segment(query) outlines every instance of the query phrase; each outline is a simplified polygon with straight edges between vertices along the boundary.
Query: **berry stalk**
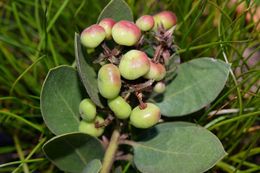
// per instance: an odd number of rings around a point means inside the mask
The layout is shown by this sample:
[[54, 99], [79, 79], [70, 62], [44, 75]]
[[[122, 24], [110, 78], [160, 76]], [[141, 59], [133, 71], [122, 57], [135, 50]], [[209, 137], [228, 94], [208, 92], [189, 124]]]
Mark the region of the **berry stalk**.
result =
[[105, 153], [104, 160], [103, 158], [102, 168], [100, 172], [101, 173], [110, 173], [110, 171], [112, 167], [113, 163], [115, 159], [116, 154], [118, 147], [118, 143], [120, 138], [120, 134], [119, 129], [116, 128], [113, 132], [107, 149]]

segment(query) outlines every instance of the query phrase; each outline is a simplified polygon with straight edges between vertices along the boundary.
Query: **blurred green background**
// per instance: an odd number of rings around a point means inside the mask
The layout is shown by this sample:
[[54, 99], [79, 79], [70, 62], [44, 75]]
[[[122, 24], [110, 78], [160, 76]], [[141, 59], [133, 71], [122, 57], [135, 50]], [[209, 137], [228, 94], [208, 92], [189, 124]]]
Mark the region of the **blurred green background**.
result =
[[[60, 172], [44, 156], [41, 150], [42, 144], [52, 136], [45, 126], [41, 117], [39, 105], [39, 97], [42, 84], [48, 70], [56, 66], [64, 64], [74, 65], [74, 33], [82, 31], [86, 27], [96, 22], [98, 15], [109, 0], [0, 0], [0, 172]], [[182, 119], [194, 122], [206, 127], [218, 136], [229, 154], [213, 168], [209, 172], [219, 173], [224, 172], [255, 173], [260, 172], [260, 145], [259, 134], [260, 126], [259, 120], [260, 108], [259, 90], [260, 82], [260, 14], [259, 1], [211, 0], [126, 0], [133, 11], [135, 19], [144, 14], [154, 14], [163, 10], [170, 10], [176, 13], [178, 20], [177, 28], [175, 34], [175, 42], [179, 48], [179, 52], [182, 62], [201, 57], [212, 57], [224, 60], [232, 65], [232, 72], [225, 88], [218, 98], [207, 108]], [[135, 172], [133, 168], [126, 162], [122, 162], [124, 172]]]

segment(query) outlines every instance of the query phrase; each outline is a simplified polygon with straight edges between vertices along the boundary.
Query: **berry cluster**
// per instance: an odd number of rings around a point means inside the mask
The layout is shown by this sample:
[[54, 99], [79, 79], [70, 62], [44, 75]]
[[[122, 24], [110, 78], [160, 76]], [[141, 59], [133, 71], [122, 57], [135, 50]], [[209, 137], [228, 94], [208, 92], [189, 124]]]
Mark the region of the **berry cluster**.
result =
[[[87, 133], [93, 136], [100, 136], [103, 132], [105, 127], [111, 119], [116, 118], [120, 120], [127, 120], [130, 116], [130, 124], [138, 128], [148, 128], [158, 123], [161, 116], [160, 109], [153, 103], [144, 102], [144, 93], [148, 93], [153, 91], [157, 93], [163, 93], [165, 89], [164, 79], [166, 75], [166, 67], [170, 57], [173, 52], [173, 32], [176, 22], [176, 18], [175, 14], [169, 11], [163, 11], [153, 16], [147, 15], [142, 16], [134, 23], [130, 21], [124, 20], [117, 22], [110, 18], [106, 18], [102, 20], [97, 24], [92, 25], [85, 29], [81, 34], [81, 43], [89, 49], [100, 47], [102, 51], [98, 56], [94, 63], [99, 63], [101, 67], [98, 72], [98, 88], [100, 95], [107, 99], [107, 103], [111, 116], [105, 120], [97, 113], [96, 105], [89, 99], [83, 99], [79, 106], [79, 110], [82, 118], [79, 128], [80, 131]], [[149, 47], [152, 51], [148, 54], [154, 56], [150, 58], [147, 54]], [[132, 109], [135, 102], [139, 103]], [[112, 50], [109, 46], [107, 45], [113, 45]], [[130, 96], [134, 95], [134, 99]]]

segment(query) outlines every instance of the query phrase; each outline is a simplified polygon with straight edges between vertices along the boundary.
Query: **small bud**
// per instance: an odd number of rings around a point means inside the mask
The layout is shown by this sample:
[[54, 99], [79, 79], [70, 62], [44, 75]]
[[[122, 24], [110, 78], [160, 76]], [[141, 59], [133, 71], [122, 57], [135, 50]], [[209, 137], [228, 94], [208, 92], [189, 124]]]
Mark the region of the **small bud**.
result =
[[141, 32], [139, 28], [132, 22], [124, 20], [118, 22], [113, 26], [112, 31], [112, 36], [115, 42], [119, 44], [120, 45], [128, 46], [132, 46], [136, 44], [139, 40], [141, 36]]
[[96, 116], [96, 105], [91, 101], [93, 100], [87, 99], [83, 99], [80, 103], [79, 107], [79, 111], [82, 118], [84, 120], [88, 122], [90, 122], [94, 120]]
[[160, 82], [156, 83], [153, 89], [153, 91], [160, 94], [164, 92], [165, 92], [166, 88], [165, 84], [163, 82]]
[[138, 50], [131, 50], [124, 54], [120, 62], [119, 67], [120, 72], [122, 76], [126, 79], [130, 80], [134, 80], [142, 76], [148, 72], [150, 68], [150, 64], [148, 56], [143, 52]]
[[146, 103], [146, 108], [142, 109], [138, 106], [133, 109], [130, 116], [130, 123], [134, 126], [138, 128], [149, 128], [155, 125], [159, 120], [161, 116], [160, 109], [155, 104], [151, 103]]
[[107, 64], [103, 66], [102, 66], [99, 71], [98, 74], [98, 87], [100, 94], [104, 97], [108, 99], [112, 99], [116, 97], [119, 93], [121, 88], [121, 79], [120, 72], [117, 66], [116, 66], [112, 64]]
[[117, 97], [113, 99], [109, 100], [108, 99], [108, 104], [109, 108], [113, 111], [116, 117], [120, 119], [126, 119], [130, 116], [131, 110], [132, 110], [130, 105], [120, 96]]
[[150, 61], [150, 68], [148, 72], [144, 75], [144, 78], [148, 79], [152, 79], [156, 81], [160, 81], [161, 80], [165, 77], [166, 73], [166, 69], [165, 68], [162, 64], [158, 63], [153, 63], [155, 62]]
[[96, 24], [94, 24], [84, 30], [81, 34], [81, 43], [85, 46], [89, 48], [96, 48], [105, 38], [106, 34], [104, 28]]
[[148, 15], [143, 15], [145, 16], [141, 16], [136, 22], [136, 25], [143, 31], [148, 31], [152, 29], [154, 25], [154, 20], [152, 16]]
[[173, 12], [169, 11], [165, 11], [161, 12], [153, 16], [154, 18], [155, 23], [154, 28], [155, 29], [159, 28], [157, 27], [161, 25], [165, 28], [163, 29], [168, 29], [175, 25], [177, 22], [177, 18], [175, 14]]
[[103, 27], [106, 33], [106, 39], [110, 40], [112, 37], [112, 28], [116, 22], [111, 18], [105, 18], [101, 20], [99, 24], [99, 25]]
[[83, 133], [85, 133], [92, 136], [97, 137], [101, 136], [103, 133], [105, 128], [104, 127], [100, 127], [96, 128], [96, 123], [100, 124], [104, 123], [104, 119], [102, 118], [103, 117], [97, 116], [94, 121], [95, 122], [87, 122], [83, 120], [84, 121], [80, 121], [79, 126], [79, 131]]

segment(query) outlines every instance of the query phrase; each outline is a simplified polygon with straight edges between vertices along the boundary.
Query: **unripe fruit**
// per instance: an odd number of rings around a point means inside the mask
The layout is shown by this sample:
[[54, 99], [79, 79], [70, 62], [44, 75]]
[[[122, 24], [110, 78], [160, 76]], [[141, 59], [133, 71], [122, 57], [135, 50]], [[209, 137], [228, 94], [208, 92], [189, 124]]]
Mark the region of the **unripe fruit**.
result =
[[107, 64], [103, 66], [102, 66], [99, 71], [98, 74], [98, 87], [100, 94], [104, 97], [108, 99], [112, 99], [116, 97], [119, 93], [121, 88], [121, 81], [120, 72], [117, 66], [116, 66], [112, 64]]
[[117, 97], [113, 99], [109, 100], [108, 99], [108, 104], [109, 108], [113, 111], [116, 117], [120, 119], [126, 119], [130, 116], [131, 110], [131, 106], [120, 96]]
[[81, 34], [81, 43], [85, 46], [89, 48], [95, 48], [105, 39], [106, 33], [103, 27], [100, 26], [96, 24], [94, 24], [84, 30]]
[[160, 94], [164, 92], [166, 89], [166, 87], [164, 83], [163, 82], [160, 82], [156, 83], [153, 89], [153, 91]]
[[103, 27], [106, 33], [106, 39], [111, 39], [112, 37], [112, 28], [116, 22], [111, 18], [105, 18], [101, 20], [99, 24], [99, 25]]
[[148, 72], [150, 68], [150, 64], [148, 56], [143, 52], [138, 50], [131, 50], [124, 54], [120, 62], [119, 67], [120, 72], [122, 76], [126, 79], [130, 80], [134, 80], [142, 76]]
[[93, 100], [87, 99], [83, 99], [80, 103], [79, 107], [79, 111], [81, 115], [82, 119], [88, 122], [90, 122], [94, 120], [96, 116], [96, 105], [91, 101]]
[[169, 11], [165, 11], [161, 12], [153, 16], [154, 18], [155, 23], [154, 28], [155, 29], [157, 29], [159, 25], [163, 25], [164, 29], [168, 29], [175, 25], [177, 22], [177, 18], [175, 14], [173, 12]]
[[152, 29], [154, 25], [154, 20], [152, 16], [148, 15], [143, 15], [145, 16], [141, 16], [136, 22], [136, 25], [143, 31], [148, 31]]
[[100, 124], [104, 122], [104, 119], [102, 117], [98, 116], [97, 116], [94, 122], [91, 123], [89, 122], [84, 121], [84, 120], [80, 122], [79, 127], [79, 131], [95, 137], [98, 137], [102, 135], [104, 131], [105, 128], [103, 127], [96, 128], [95, 125], [98, 121], [98, 124]]
[[152, 79], [156, 81], [160, 81], [161, 80], [165, 77], [166, 73], [166, 69], [165, 68], [162, 64], [158, 63], [153, 63], [155, 62], [150, 61], [150, 68], [148, 72], [144, 75], [144, 78], [148, 79]]
[[139, 40], [141, 36], [141, 32], [139, 28], [132, 22], [124, 20], [118, 22], [113, 26], [112, 31], [112, 36], [115, 42], [119, 44], [120, 45], [128, 46], [132, 46], [136, 44]]
[[157, 123], [158, 123], [159, 119], [160, 119], [161, 115], [159, 107], [158, 107], [152, 103], [147, 103], [147, 107], [144, 109], [140, 109], [140, 107], [138, 106], [132, 110], [130, 117], [130, 123], [134, 126], [138, 128], [147, 128], [151, 127]]

